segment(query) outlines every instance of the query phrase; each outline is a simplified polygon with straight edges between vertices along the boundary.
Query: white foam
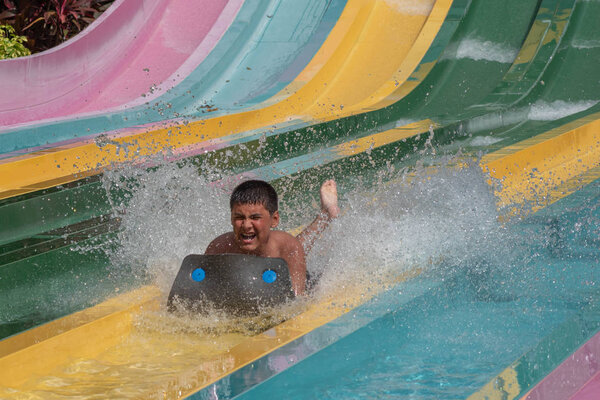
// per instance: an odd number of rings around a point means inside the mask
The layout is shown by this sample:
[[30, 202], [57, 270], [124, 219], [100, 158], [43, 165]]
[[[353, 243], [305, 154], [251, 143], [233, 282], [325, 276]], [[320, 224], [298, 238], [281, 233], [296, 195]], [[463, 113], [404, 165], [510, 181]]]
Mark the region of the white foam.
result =
[[579, 49], [589, 49], [596, 48], [600, 47], [600, 41], [598, 40], [593, 40], [575, 39], [571, 44], [572, 47]]
[[397, 11], [404, 14], [413, 15], [429, 15], [434, 4], [434, 0], [384, 0], [388, 5]]
[[518, 54], [518, 49], [506, 45], [501, 43], [497, 43], [474, 38], [467, 38], [459, 43], [453, 55], [448, 55], [444, 58], [450, 58], [461, 59], [468, 58], [476, 61], [483, 60], [504, 63], [512, 63]]
[[478, 136], [474, 138], [473, 138], [470, 143], [471, 146], [487, 146], [498, 142], [503, 140], [504, 139], [492, 136]]
[[414, 123], [419, 121], [415, 119], [400, 119], [395, 122], [395, 128], [399, 128]]
[[111, 255], [114, 268], [125, 267], [141, 268], [140, 275], [144, 272], [148, 272], [164, 292], [168, 292], [181, 262], [186, 255], [192, 253], [204, 253], [206, 247], [213, 238], [229, 230], [228, 192], [216, 186], [209, 185], [205, 179], [199, 176], [197, 168], [190, 166], [178, 167], [172, 164], [160, 166], [156, 171], [151, 172], [138, 168], [130, 168], [108, 171], [103, 178], [105, 187], [130, 191], [131, 197], [127, 205], [114, 204], [115, 213], [119, 215], [122, 221], [119, 236], [120, 248]]
[[574, 114], [584, 111], [599, 103], [596, 101], [590, 101], [568, 102], [560, 100], [557, 100], [552, 102], [539, 101], [531, 105], [528, 115], [528, 119], [533, 120], [539, 120], [543, 121], [548, 120], [555, 120]]

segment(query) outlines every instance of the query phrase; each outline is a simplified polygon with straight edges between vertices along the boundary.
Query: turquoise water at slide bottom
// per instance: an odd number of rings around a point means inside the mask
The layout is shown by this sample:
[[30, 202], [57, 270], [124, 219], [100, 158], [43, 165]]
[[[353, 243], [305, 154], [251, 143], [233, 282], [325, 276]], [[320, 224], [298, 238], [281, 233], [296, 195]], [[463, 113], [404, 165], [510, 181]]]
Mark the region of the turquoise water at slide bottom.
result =
[[[582, 340], [569, 344], [558, 341], [540, 359], [552, 359], [552, 352], [571, 352], [600, 327], [600, 291], [597, 284], [600, 280], [600, 182], [596, 182], [530, 217], [509, 226], [514, 238], [521, 237], [526, 246], [510, 265], [491, 264], [489, 255], [482, 254], [480, 263], [466, 267], [454, 268], [449, 265], [441, 265], [434, 271], [397, 287], [375, 301], [377, 310], [368, 305], [352, 317], [362, 326], [312, 354], [303, 355], [299, 344], [286, 355], [281, 351], [281, 363], [296, 364], [236, 397], [243, 400], [273, 398], [317, 399], [464, 399], [478, 390], [518, 358], [540, 346], [541, 341], [575, 326]], [[271, 369], [275, 370], [276, 356], [269, 360]], [[238, 378], [238, 386], [244, 382], [243, 369]], [[542, 368], [542, 363], [531, 363], [531, 369]], [[311, 353], [310, 346], [305, 342], [305, 353]], [[374, 318], [360, 318], [361, 312]], [[401, 296], [413, 298], [399, 302]]]

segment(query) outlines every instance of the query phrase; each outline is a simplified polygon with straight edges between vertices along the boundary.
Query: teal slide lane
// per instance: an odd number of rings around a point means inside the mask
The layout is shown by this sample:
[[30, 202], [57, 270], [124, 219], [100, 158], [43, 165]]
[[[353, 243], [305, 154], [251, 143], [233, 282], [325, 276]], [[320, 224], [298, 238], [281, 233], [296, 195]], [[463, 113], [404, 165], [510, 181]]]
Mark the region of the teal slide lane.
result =
[[[444, 273], [419, 277], [397, 285], [366, 304], [234, 372], [188, 398], [201, 399], [212, 393], [225, 398], [258, 399], [267, 397], [318, 398], [344, 398], [354, 393], [369, 394], [375, 397], [383, 391], [392, 398], [465, 399], [509, 364], [517, 375], [504, 375], [495, 379], [496, 394], [508, 399], [518, 398], [600, 328], [599, 292], [588, 286], [600, 277], [598, 269], [589, 267], [600, 257], [593, 225], [578, 230], [564, 229], [577, 227], [581, 222], [600, 217], [598, 204], [600, 181], [595, 181], [576, 193], [509, 227], [515, 238], [535, 237], [541, 232], [550, 232], [551, 241], [537, 243], [526, 250], [519, 265], [490, 265], [483, 253], [479, 265], [470, 265], [465, 268], [443, 265]], [[496, 398], [485, 393], [476, 399]]]
[[209, 398], [211, 393], [219, 398], [234, 398], [262, 383], [347, 336], [389, 313], [391, 309], [405, 308], [415, 303], [415, 299], [421, 299], [432, 294], [441, 282], [423, 277], [418, 277], [395, 287], [376, 297], [367, 303], [356, 308], [329, 323], [325, 324], [303, 336], [247, 365], [186, 398], [190, 400], [199, 400]]
[[113, 111], [98, 115], [84, 116], [56, 121], [0, 130], [0, 153], [3, 158], [47, 147], [53, 147], [59, 142], [76, 141], [85, 136], [158, 122], [166, 123], [214, 116], [254, 105], [274, 95], [291, 82], [308, 63], [323, 43], [345, 6], [347, 0], [271, 0], [267, 1], [246, 1], [224, 35], [204, 61], [178, 85], [147, 104], [120, 111]]

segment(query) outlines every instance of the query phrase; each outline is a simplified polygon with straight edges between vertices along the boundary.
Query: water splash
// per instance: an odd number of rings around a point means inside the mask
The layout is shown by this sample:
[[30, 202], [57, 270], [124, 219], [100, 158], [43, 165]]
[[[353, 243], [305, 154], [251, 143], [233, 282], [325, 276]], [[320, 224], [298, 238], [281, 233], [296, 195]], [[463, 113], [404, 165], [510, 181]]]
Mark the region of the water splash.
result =
[[558, 100], [551, 102], [539, 101], [531, 105], [528, 115], [528, 120], [538, 120], [542, 121], [551, 120], [555, 120], [574, 114], [584, 111], [598, 104], [598, 101], [584, 101], [572, 102], [560, 100]]
[[[377, 187], [374, 191], [350, 193], [343, 214], [317, 244], [308, 259], [308, 267], [314, 275], [322, 274], [320, 290], [326, 293], [341, 285], [349, 285], [357, 281], [363, 281], [367, 285], [385, 284], [390, 277], [415, 268], [430, 270], [449, 268], [476, 268], [481, 265], [506, 265], [519, 254], [513, 240], [514, 236], [507, 227], [499, 222], [495, 198], [479, 166], [474, 163], [463, 168], [453, 167], [425, 168], [421, 167], [397, 177], [394, 182]], [[452, 163], [457, 160], [445, 160]]]
[[141, 269], [150, 275], [163, 292], [168, 292], [178, 270], [180, 263], [187, 254], [194, 253], [202, 254], [212, 238], [228, 230], [229, 212], [227, 201], [229, 193], [220, 185], [210, 185], [208, 179], [200, 176], [196, 167], [190, 164], [181, 167], [171, 163], [149, 170], [132, 167], [121, 168], [104, 173], [103, 183], [113, 198], [118, 197], [117, 203], [113, 203], [113, 213], [121, 219], [118, 249], [110, 253], [114, 268], [126, 265]]
[[403, 14], [412, 15], [429, 15], [433, 7], [434, 1], [430, 0], [422, 1], [424, 0], [384, 0], [388, 5], [397, 11]]
[[[430, 167], [418, 166], [410, 171], [392, 172], [385, 178], [388, 183], [372, 188], [357, 188], [345, 194], [342, 205], [343, 215], [335, 220], [307, 257], [307, 267], [312, 276], [321, 276], [312, 300], [318, 301], [342, 290], [352, 288], [357, 294], [366, 288], [386, 286], [408, 271], [466, 267], [495, 264], [505, 265], [515, 254], [509, 231], [498, 220], [495, 198], [479, 166], [474, 163], [462, 167], [450, 166]], [[132, 168], [112, 171], [104, 176], [106, 187], [112, 190], [119, 189], [126, 200], [114, 204], [115, 212], [122, 220], [119, 236], [120, 246], [111, 255], [115, 267], [130, 264], [152, 277], [166, 297], [183, 258], [190, 253], [202, 253], [213, 238], [230, 229], [229, 222], [228, 195], [232, 185], [215, 185], [199, 175], [198, 168], [191, 165], [180, 167], [170, 164], [147, 171]], [[190, 321], [181, 316], [177, 329], [217, 329], [215, 321], [220, 324], [226, 319], [215, 311], [209, 318], [195, 317]], [[438, 165], [457, 165], [459, 160], [432, 157]], [[284, 225], [297, 226], [310, 220], [295, 220], [306, 216], [304, 211]], [[286, 310], [287, 316], [296, 314], [302, 309], [297, 306]], [[242, 324], [249, 331], [260, 324], [251, 322]], [[285, 191], [284, 197], [302, 196], [304, 194]], [[163, 327], [176, 326], [169, 317]], [[286, 319], [280, 315], [271, 321]]]
[[512, 63], [515, 59], [519, 50], [502, 43], [496, 43], [488, 40], [484, 40], [477, 38], [466, 38], [458, 43], [454, 43], [448, 46], [448, 50], [444, 54], [442, 59], [461, 59], [468, 58], [477, 61], [483, 60], [504, 63]]
[[571, 46], [574, 48], [582, 50], [593, 49], [600, 47], [600, 41], [596, 40], [576, 39], [575, 39], [571, 42]]
[[496, 137], [489, 135], [491, 136], [478, 136], [474, 138], [469, 142], [470, 146], [483, 147], [489, 146], [493, 144], [497, 143], [503, 140], [502, 138]]

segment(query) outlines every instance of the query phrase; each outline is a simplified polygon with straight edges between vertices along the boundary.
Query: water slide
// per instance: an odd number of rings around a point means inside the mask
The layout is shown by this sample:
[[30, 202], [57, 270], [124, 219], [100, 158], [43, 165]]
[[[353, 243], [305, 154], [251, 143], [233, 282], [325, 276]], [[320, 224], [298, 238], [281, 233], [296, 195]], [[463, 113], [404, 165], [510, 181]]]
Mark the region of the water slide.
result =
[[[247, 110], [157, 125], [133, 126], [94, 139], [78, 138], [4, 159], [0, 165], [2, 196], [2, 262], [4, 336], [17, 333], [1, 342], [2, 384], [15, 399], [22, 393], [89, 393], [95, 391], [130, 397], [151, 396], [205, 398], [244, 396], [251, 399], [288, 391], [299, 373], [307, 384], [295, 389], [298, 397], [316, 397], [341, 381], [330, 371], [345, 370], [357, 381], [377, 382], [378, 375], [368, 375], [368, 357], [374, 357], [387, 373], [396, 342], [386, 337], [418, 338], [410, 327], [427, 326], [428, 312], [444, 318], [443, 310], [460, 309], [461, 302], [454, 301], [452, 279], [437, 279], [412, 268], [390, 276], [387, 285], [331, 293], [310, 305], [307, 310], [262, 333], [253, 335], [230, 333], [217, 337], [179, 330], [165, 336], [165, 330], [179, 321], [161, 313], [162, 290], [150, 284], [113, 298], [117, 284], [109, 279], [111, 261], [101, 247], [119, 241], [120, 218], [114, 215], [105, 189], [110, 166], [117, 161], [156, 166], [151, 156], [170, 148], [162, 157], [180, 163], [188, 159], [203, 167], [219, 166], [225, 175], [257, 176], [272, 181], [290, 200], [289, 209], [300, 208], [322, 177], [334, 175], [346, 192], [365, 180], [384, 196], [387, 185], [399, 190], [394, 181], [381, 182], [381, 171], [414, 167], [424, 160], [435, 165], [435, 153], [460, 150], [465, 161], [484, 151], [481, 167], [503, 184], [495, 190], [504, 219], [524, 219], [516, 229], [555, 229], [550, 237], [562, 242], [561, 268], [552, 269], [540, 264], [511, 276], [511, 287], [504, 289], [497, 270], [490, 272], [495, 284], [482, 285], [481, 270], [469, 270], [457, 285], [477, 285], [477, 298], [487, 300], [470, 303], [470, 318], [452, 338], [431, 336], [440, 326], [424, 330], [430, 338], [424, 346], [442, 353], [462, 338], [472, 349], [485, 328], [507, 328], [509, 341], [479, 366], [477, 378], [463, 389], [462, 398], [524, 398], [537, 382], [552, 381], [550, 372], [598, 330], [593, 289], [579, 288], [582, 266], [564, 263], [571, 239], [590, 260], [598, 259], [589, 242], [567, 236], [560, 224], [576, 221], [582, 210], [595, 210], [598, 172], [598, 76], [591, 59], [599, 59], [600, 39], [593, 26], [600, 9], [595, 1], [508, 1], [492, 5], [479, 2], [438, 0], [434, 3], [399, 1], [347, 2], [330, 34], [303, 70], [278, 95]], [[510, 316], [529, 313], [526, 300], [532, 300], [532, 328], [520, 331], [523, 321]], [[489, 326], [492, 313], [505, 309], [497, 325]], [[111, 192], [112, 204], [126, 201], [127, 195]], [[589, 266], [583, 274], [587, 282], [597, 280]], [[481, 291], [507, 290], [506, 297]], [[301, 220], [290, 211], [290, 227]], [[132, 286], [139, 286], [140, 276], [129, 277]], [[485, 309], [476, 325], [477, 305]], [[75, 300], [56, 300], [59, 292]], [[452, 357], [465, 366], [463, 353]], [[479, 349], [485, 352], [494, 342], [486, 342]], [[580, 392], [593, 389], [593, 378]], [[58, 379], [62, 390], [49, 389]], [[561, 317], [541, 319], [543, 312]], [[397, 358], [411, 358], [402, 351]], [[457, 375], [450, 371], [442, 379]]]
[[[206, 31], [207, 23], [203, 19], [211, 16], [201, 7], [191, 7], [185, 4], [177, 5], [174, 11], [167, 11], [162, 14], [164, 20], [157, 25], [155, 35], [142, 43], [147, 54], [141, 54], [135, 58], [144, 61], [132, 62], [132, 56], [140, 52], [134, 47], [141, 38], [134, 36], [126, 57], [116, 54], [113, 62], [128, 63], [127, 67], [117, 68], [115, 74], [99, 79], [95, 70], [83, 77], [83, 82], [76, 82], [73, 78], [76, 74], [62, 72], [65, 66], [52, 64], [52, 58], [58, 58], [62, 62], [70, 57], [78, 57], [78, 42], [93, 40], [100, 28], [112, 29], [112, 24], [120, 24], [118, 11], [124, 6], [116, 4], [116, 11], [107, 14], [82, 34], [81, 40], [73, 40], [56, 49], [57, 56], [52, 52], [2, 63], [5, 90], [18, 89], [18, 93], [30, 93], [20, 88], [13, 88], [16, 80], [12, 77], [31, 69], [30, 64], [40, 64], [55, 72], [58, 77], [38, 75], [40, 81], [36, 85], [49, 94], [30, 94], [31, 98], [40, 98], [40, 106], [32, 107], [31, 100], [19, 99], [17, 108], [8, 98], [4, 115], [0, 148], [3, 153], [34, 148], [82, 136], [97, 134], [116, 129], [166, 120], [179, 116], [190, 117], [237, 105], [248, 104], [270, 97], [299, 73], [320, 46], [345, 4], [343, 0], [320, 2], [310, 0], [297, 2], [282, 1], [244, 2], [236, 1], [227, 3], [211, 31]], [[182, 25], [196, 27], [198, 39], [183, 30], [173, 28], [181, 26], [182, 14], [196, 22]], [[179, 52], [177, 46], [189, 49], [187, 56], [171, 57], [163, 48]], [[65, 84], [65, 80], [82, 92], [83, 97], [73, 104], [75, 96]], [[155, 67], [153, 60], [172, 65], [168, 71], [158, 75], [167, 66]], [[122, 35], [115, 30], [115, 39], [124, 47]], [[104, 86], [96, 92], [88, 88], [91, 84]], [[55, 103], [64, 103], [64, 111], [58, 112]], [[134, 4], [126, 3], [132, 10], [145, 10]], [[39, 108], [43, 108], [45, 115], [32, 114]], [[199, 19], [194, 13], [185, 12], [190, 8], [202, 15]], [[101, 55], [104, 49], [96, 46], [93, 50]], [[81, 64], [70, 64], [71, 68], [80, 70]], [[212, 8], [220, 9], [218, 3], [209, 2]], [[29, 85], [28, 79], [19, 81], [21, 85]], [[104, 65], [101, 71], [116, 68]], [[57, 98], [51, 101], [42, 100], [50, 96]], [[137, 80], [142, 70], [144, 77]], [[107, 64], [112, 60], [101, 58]], [[64, 96], [57, 96], [61, 89]]]
[[2, 63], [0, 90], [13, 96], [3, 96], [0, 108], [2, 127], [122, 106], [137, 100], [153, 86], [164, 82], [173, 86], [180, 80], [178, 76], [201, 62], [211, 50], [234, 18], [241, 5], [242, 1], [226, 1], [206, 2], [198, 7], [191, 3], [175, 3], [157, 0], [144, 1], [117, 1], [81, 34], [61, 45], [48, 51], [28, 57], [8, 60]]

